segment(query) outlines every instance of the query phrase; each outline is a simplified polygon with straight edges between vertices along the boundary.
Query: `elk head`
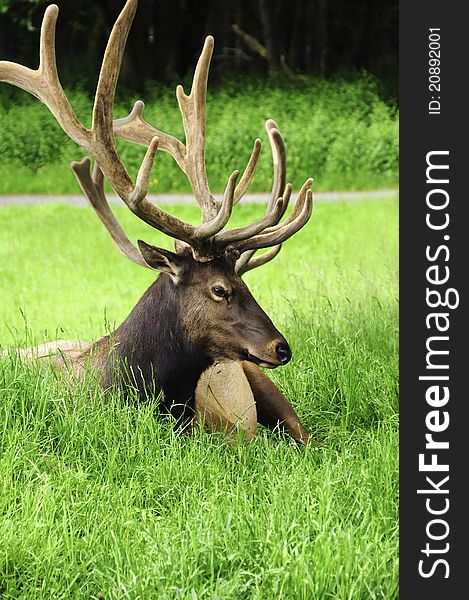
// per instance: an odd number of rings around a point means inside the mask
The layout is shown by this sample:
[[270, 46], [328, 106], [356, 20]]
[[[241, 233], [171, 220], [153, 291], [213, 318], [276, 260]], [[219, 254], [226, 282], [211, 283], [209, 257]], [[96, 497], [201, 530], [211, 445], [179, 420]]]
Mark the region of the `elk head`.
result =
[[255, 300], [247, 287], [235, 270], [236, 254], [229, 253], [205, 262], [196, 261], [190, 252], [183, 254], [177, 254], [151, 246], [140, 240], [138, 244], [145, 262], [152, 268], [159, 270], [167, 276], [166, 284], [174, 289], [166, 292], [167, 297], [173, 296], [172, 306], [178, 313], [178, 318], [185, 338], [202, 350], [213, 360], [227, 359], [238, 360], [248, 360], [264, 367], [271, 368], [288, 363], [291, 357], [291, 352], [287, 343]]
[[[214, 41], [208, 35], [196, 67], [191, 90], [188, 96], [179, 85], [176, 93], [185, 133], [185, 142], [151, 126], [143, 118], [144, 103], [139, 100], [126, 118], [113, 120], [112, 111], [115, 91], [127, 37], [137, 6], [137, 0], [128, 0], [112, 29], [102, 64], [94, 102], [92, 124], [89, 130], [78, 120], [61, 87], [56, 66], [54, 41], [58, 7], [53, 4], [46, 9], [41, 31], [39, 68], [34, 70], [6, 61], [0, 61], [0, 79], [27, 90], [45, 103], [68, 136], [87, 151], [96, 160], [92, 171], [89, 157], [71, 165], [82, 189], [121, 252], [136, 263], [160, 271], [160, 287], [165, 286], [167, 298], [176, 299], [181, 325], [188, 339], [206, 347], [210, 357], [248, 360], [262, 366], [273, 367], [287, 363], [292, 355], [288, 345], [256, 302], [241, 279], [243, 273], [272, 259], [279, 251], [282, 243], [300, 229], [309, 219], [313, 208], [312, 179], [308, 179], [300, 190], [289, 216], [280, 222], [287, 209], [292, 189], [285, 176], [285, 150], [282, 137], [275, 123], [268, 119], [266, 126], [274, 159], [274, 183], [265, 216], [244, 227], [225, 229], [234, 206], [240, 201], [253, 177], [261, 150], [261, 141], [257, 138], [242, 177], [237, 170], [230, 175], [222, 199], [215, 197], [209, 189], [205, 163], [205, 118], [207, 79]], [[201, 212], [201, 224], [197, 226], [181, 220], [165, 211], [149, 200], [147, 194], [151, 168], [158, 149], [170, 154], [187, 177]], [[133, 214], [175, 240], [175, 253], [140, 242], [138, 248], [131, 243], [113, 214], [104, 193], [104, 177]], [[117, 151], [115, 137], [145, 146], [147, 150], [134, 183], [130, 177]], [[128, 318], [141, 313], [142, 306], [151, 303], [145, 295]], [[257, 250], [269, 248], [264, 254], [256, 255]]]

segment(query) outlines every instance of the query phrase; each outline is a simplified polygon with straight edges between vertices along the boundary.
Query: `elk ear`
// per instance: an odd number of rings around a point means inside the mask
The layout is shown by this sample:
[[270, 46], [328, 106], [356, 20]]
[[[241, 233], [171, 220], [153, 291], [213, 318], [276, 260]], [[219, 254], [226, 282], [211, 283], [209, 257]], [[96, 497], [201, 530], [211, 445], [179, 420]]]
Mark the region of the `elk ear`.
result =
[[141, 240], [138, 240], [137, 243], [143, 258], [150, 268], [169, 274], [175, 283], [177, 283], [183, 271], [184, 271], [185, 261], [183, 257], [170, 251], [152, 246]]

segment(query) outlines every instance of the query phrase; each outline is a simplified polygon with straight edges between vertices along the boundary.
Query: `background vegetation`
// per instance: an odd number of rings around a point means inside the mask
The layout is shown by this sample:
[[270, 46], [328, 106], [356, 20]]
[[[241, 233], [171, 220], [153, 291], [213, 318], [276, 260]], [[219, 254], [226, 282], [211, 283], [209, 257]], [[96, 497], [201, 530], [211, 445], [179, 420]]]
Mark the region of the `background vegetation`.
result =
[[[279, 0], [199, 0], [195, 2], [184, 0], [141, 0], [128, 41], [122, 76], [123, 85], [141, 91], [149, 79], [173, 83], [180, 80], [191, 71], [200, 52], [201, 41], [208, 34], [213, 34], [217, 43], [213, 64], [214, 78], [240, 73], [263, 76], [281, 73], [284, 78], [295, 79], [303, 75], [326, 76], [340, 72], [366, 70], [384, 82], [391, 93], [396, 94], [398, 1], [394, 0]], [[66, 85], [75, 84], [79, 78], [91, 92], [110, 30], [123, 5], [123, 0], [57, 0], [60, 9], [57, 44], [62, 77]], [[21, 60], [33, 65], [36, 61], [39, 30], [43, 13], [48, 0], [0, 0], [0, 56], [10, 60]]]
[[[241, 85], [234, 80], [226, 80], [223, 85], [209, 88], [207, 123], [207, 155], [209, 180], [214, 191], [223, 192], [228, 177], [234, 168], [244, 169], [256, 137], [263, 139], [264, 147], [260, 163], [250, 191], [266, 191], [271, 187], [272, 161], [264, 125], [266, 118], [274, 118], [285, 137], [288, 155], [288, 177], [297, 187], [310, 175], [316, 178], [315, 190], [342, 189], [368, 189], [397, 186], [398, 152], [398, 113], [394, 104], [380, 98], [378, 82], [369, 75], [362, 75], [354, 81], [313, 79], [299, 83], [266, 81], [262, 83], [254, 79], [245, 79]], [[79, 193], [78, 185], [67, 164], [80, 158], [84, 154], [64, 133], [44, 106], [25, 93], [17, 93], [4, 84], [0, 90], [0, 193]], [[146, 100], [146, 119], [157, 127], [184, 139], [174, 89], [149, 83], [143, 96]], [[151, 192], [189, 192], [188, 182], [168, 154], [159, 153], [155, 163]], [[140, 146], [124, 143], [120, 145], [123, 160], [134, 176], [145, 152]], [[92, 102], [86, 93], [77, 91], [68, 93], [73, 105], [83, 122], [90, 124]], [[126, 116], [139, 96], [135, 93], [122, 92], [116, 104], [115, 117]]]
[[[397, 598], [397, 492], [398, 488], [397, 365], [397, 209], [395, 199], [317, 205], [310, 224], [287, 243], [275, 261], [245, 276], [250, 287], [292, 346], [295, 358], [287, 367], [268, 372], [292, 402], [319, 446], [297, 449], [290, 439], [265, 432], [251, 445], [227, 446], [216, 434], [176, 437], [169, 422], [155, 419], [154, 406], [124, 406], [117, 396], [106, 401], [92, 385], [60, 387], [47, 369], [22, 365], [14, 354], [0, 364], [0, 594], [8, 598], [135, 598], [232, 599], [238, 598], [341, 599]], [[10, 206], [0, 209], [0, 278], [2, 282], [0, 339], [4, 346], [24, 345], [56, 338], [94, 339], [123, 319], [154, 276], [119, 256], [91, 209], [49, 205], [33, 207]], [[143, 224], [120, 206], [117, 214], [130, 236], [170, 247], [169, 241]], [[262, 206], [237, 205], [233, 225], [244, 223], [262, 215]], [[196, 222], [197, 212], [193, 207], [173, 207], [176, 215]]]
[[[320, 0], [232, 1], [141, 0], [128, 40], [119, 85], [115, 117], [127, 115], [136, 99], [143, 99], [147, 105], [147, 120], [159, 128], [182, 137], [182, 128], [175, 98], [175, 85], [183, 81], [188, 89], [205, 34], [212, 33], [217, 41], [209, 80], [207, 159], [212, 190], [222, 192], [229, 174], [246, 163], [254, 138], [265, 137], [264, 120], [274, 118], [285, 136], [289, 157], [289, 178], [297, 185], [312, 174], [316, 179], [316, 190], [368, 189], [397, 186], [397, 2], [393, 0], [377, 3], [372, 0]], [[0, 193], [78, 193], [78, 187], [67, 164], [80, 157], [80, 150], [67, 139], [45, 108], [25, 93], [0, 85]], [[61, 0], [56, 44], [60, 77], [80, 118], [89, 125], [95, 84], [108, 34], [124, 0], [81, 1]], [[37, 64], [40, 22], [47, 2], [40, 0], [0, 0], [0, 57], [32, 66]], [[152, 192], [188, 192], [187, 184], [172, 160], [165, 156], [158, 156]], [[266, 146], [252, 191], [268, 191], [271, 177], [270, 152]], [[134, 173], [143, 153], [139, 148], [126, 145], [121, 148], [126, 165]]]

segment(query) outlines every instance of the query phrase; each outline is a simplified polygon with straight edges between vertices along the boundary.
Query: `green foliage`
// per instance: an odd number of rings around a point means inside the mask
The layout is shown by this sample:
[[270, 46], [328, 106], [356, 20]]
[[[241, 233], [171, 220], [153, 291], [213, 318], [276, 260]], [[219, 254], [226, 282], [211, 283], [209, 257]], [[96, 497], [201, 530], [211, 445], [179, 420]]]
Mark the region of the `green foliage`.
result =
[[[118, 397], [103, 398], [93, 385], [60, 387], [47, 369], [22, 365], [15, 354], [0, 362], [0, 592], [7, 598], [108, 598], [259, 599], [396, 599], [398, 594], [397, 257], [397, 213], [395, 200], [318, 204], [308, 226], [288, 242], [273, 262], [245, 276], [252, 291], [291, 344], [295, 355], [289, 366], [268, 372], [293, 404], [318, 443], [316, 447], [297, 449], [291, 440], [263, 431], [256, 442], [229, 447], [216, 435], [202, 432], [194, 437], [175, 436], [170, 423], [155, 419], [153, 406], [124, 406]], [[58, 338], [94, 339], [123, 319], [155, 275], [121, 258], [90, 209], [43, 205], [35, 207], [10, 206], [0, 209], [0, 278], [2, 282], [0, 340], [4, 347]], [[169, 248], [170, 241], [138, 221], [125, 208], [117, 207], [117, 216], [132, 239], [140, 237]], [[260, 216], [264, 207], [240, 204], [234, 209], [234, 227]], [[196, 221], [197, 209], [187, 206], [170, 209], [181, 218]]]
[[[234, 168], [243, 168], [247, 161], [255, 138], [262, 137], [264, 148], [251, 191], [267, 191], [271, 187], [272, 173], [271, 157], [264, 125], [265, 119], [274, 118], [285, 137], [288, 157], [288, 178], [298, 188], [307, 177], [314, 176], [317, 190], [342, 189], [369, 189], [396, 185], [398, 164], [398, 114], [394, 105], [384, 102], [379, 96], [377, 83], [370, 76], [364, 75], [352, 82], [337, 79], [333, 81], [311, 79], [301, 83], [279, 82], [275, 85], [251, 79], [241, 82], [227, 81], [209, 91], [207, 114], [207, 168], [212, 189], [217, 192], [223, 191], [228, 177]], [[23, 95], [17, 95], [17, 103], [0, 96], [0, 193], [78, 193], [78, 187], [68, 168], [68, 163], [80, 157], [81, 151], [65, 135], [45, 107]], [[183, 132], [174, 89], [148, 84], [146, 94], [146, 119], [157, 127], [182, 138]], [[171, 158], [160, 153], [156, 159], [152, 191], [171, 192], [188, 192], [189, 188], [185, 178]], [[123, 160], [134, 176], [143, 157], [142, 147], [119, 142]], [[72, 104], [80, 117], [89, 125], [91, 114], [91, 102], [82, 92], [69, 92]], [[125, 103], [119, 96], [115, 110], [115, 116], [125, 116], [137, 98], [130, 95]]]
[[0, 0], [0, 13], [6, 14], [9, 13], [13, 21], [18, 21], [22, 24], [26, 24], [26, 19], [22, 15], [25, 9], [34, 7], [41, 4], [43, 0]]

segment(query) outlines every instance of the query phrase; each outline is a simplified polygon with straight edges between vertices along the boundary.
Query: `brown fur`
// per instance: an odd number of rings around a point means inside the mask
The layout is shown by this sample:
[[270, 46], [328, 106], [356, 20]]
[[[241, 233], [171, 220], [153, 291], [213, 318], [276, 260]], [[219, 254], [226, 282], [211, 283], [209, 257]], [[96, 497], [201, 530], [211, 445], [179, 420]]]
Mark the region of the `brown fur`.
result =
[[258, 422], [272, 429], [284, 429], [298, 442], [302, 444], [307, 444], [310, 440], [310, 435], [301, 422], [298, 416], [289, 402], [275, 385], [257, 366], [247, 362], [243, 362], [242, 367], [253, 393], [257, 409]]
[[229, 440], [232, 433], [240, 429], [244, 432], [247, 441], [254, 439], [257, 433], [257, 422], [273, 430], [286, 431], [299, 443], [304, 445], [310, 443], [310, 436], [291, 405], [267, 375], [265, 375], [257, 365], [246, 361], [240, 362], [230, 361], [215, 364], [202, 374], [196, 389], [196, 401], [195, 405], [196, 421], [205, 425], [209, 430], [224, 431]]
[[243, 431], [248, 442], [254, 438], [257, 432], [257, 414], [256, 405], [250, 385], [245, 375], [240, 361], [225, 361], [213, 365], [201, 375], [195, 393], [195, 421], [210, 430], [223, 431], [229, 440], [231, 435], [239, 430]]

